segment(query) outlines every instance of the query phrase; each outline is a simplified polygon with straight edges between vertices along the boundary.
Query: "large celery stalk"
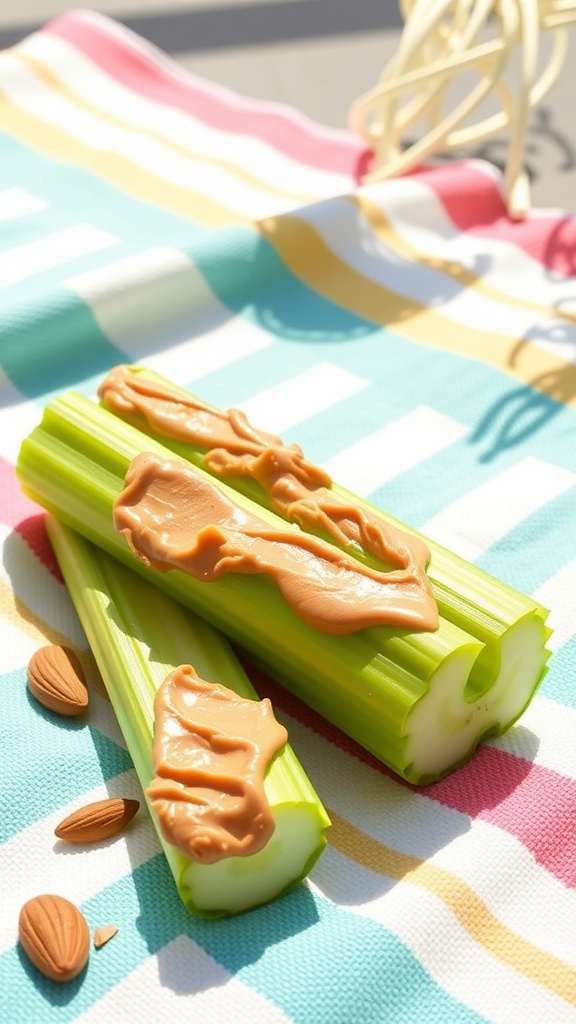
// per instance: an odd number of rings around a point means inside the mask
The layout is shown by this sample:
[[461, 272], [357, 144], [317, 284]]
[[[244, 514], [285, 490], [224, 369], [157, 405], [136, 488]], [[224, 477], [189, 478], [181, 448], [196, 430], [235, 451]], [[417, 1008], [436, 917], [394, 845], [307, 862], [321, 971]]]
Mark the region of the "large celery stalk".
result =
[[[430, 571], [442, 614], [437, 631], [416, 633], [375, 626], [346, 636], [328, 636], [305, 624], [290, 611], [270, 581], [258, 576], [230, 576], [207, 585], [177, 570], [159, 574], [135, 560], [123, 538], [114, 531], [112, 510], [131, 460], [144, 450], [173, 458], [164, 446], [80, 395], [69, 393], [48, 404], [42, 422], [22, 444], [17, 471], [26, 492], [73, 527], [206, 618], [250, 652], [254, 659], [296, 694], [405, 778], [420, 785], [439, 777], [470, 756], [482, 736], [500, 734], [514, 722], [528, 704], [541, 677], [547, 658], [545, 612], [540, 606], [447, 553], [434, 549]], [[253, 512], [254, 502], [218, 481], [218, 487], [229, 497]], [[274, 525], [284, 522], [267, 509], [256, 506], [257, 513]]]
[[[178, 665], [191, 664], [202, 678], [225, 685], [244, 698], [256, 698], [256, 694], [225, 639], [216, 630], [53, 517], [48, 517], [48, 532], [66, 582], [107, 689], [144, 792], [153, 778], [152, 751], [154, 724], [154, 695], [167, 675]], [[212, 864], [203, 864], [185, 857], [163, 837], [153, 810], [151, 814], [180, 894], [188, 909], [208, 917], [239, 912], [277, 897], [305, 876], [325, 846], [324, 830], [329, 824], [328, 817], [290, 746], [285, 745], [272, 760], [265, 777], [265, 791], [275, 824], [273, 835], [261, 851], [245, 857], [229, 857]]]
[[[376, 515], [383, 521], [424, 541], [432, 554], [427, 570], [442, 617], [462, 626], [485, 646], [475, 662], [468, 681], [468, 696], [481, 696], [498, 670], [500, 659], [500, 645], [512, 627], [528, 614], [546, 621], [548, 612], [529, 597], [508, 586], [390, 515], [367, 500], [351, 493], [336, 482], [331, 482], [330, 492], [345, 505], [356, 506]], [[152, 419], [137, 411], [121, 411], [116, 401], [109, 409], [114, 413], [189, 462], [210, 474], [217, 475], [207, 455], [210, 449], [180, 438], [180, 415], [176, 409], [163, 417], [164, 429], [160, 429], [158, 418]], [[179, 397], [203, 404], [191, 392], [174, 384], [152, 370], [140, 366], [117, 368], [131, 377], [159, 385], [165, 409], [170, 405], [169, 396], [175, 395], [175, 408]], [[226, 483], [261, 506], [284, 516], [285, 510], [278, 508], [260, 483], [248, 475], [226, 475]], [[348, 555], [377, 568], [382, 568], [382, 562], [358, 542], [344, 546]], [[339, 544], [333, 534], [324, 533], [315, 523], [314, 530], [330, 543]], [[107, 377], [103, 385], [103, 404], [107, 407]], [[312, 530], [311, 525], [299, 519], [300, 528]], [[548, 629], [543, 634], [543, 644], [550, 634]]]

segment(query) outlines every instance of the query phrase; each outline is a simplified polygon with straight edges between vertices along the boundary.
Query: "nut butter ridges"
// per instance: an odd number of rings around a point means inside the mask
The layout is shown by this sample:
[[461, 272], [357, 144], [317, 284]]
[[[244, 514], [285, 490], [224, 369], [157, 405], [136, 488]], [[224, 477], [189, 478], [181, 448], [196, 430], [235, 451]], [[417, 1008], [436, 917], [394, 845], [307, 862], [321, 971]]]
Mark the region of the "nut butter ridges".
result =
[[[445, 549], [359, 496], [349, 493], [320, 469], [309, 462], [296, 445], [282, 446], [294, 455], [305, 483], [317, 495], [320, 488], [330, 488], [331, 497], [366, 514], [367, 532], [372, 533], [371, 520], [375, 516], [387, 526], [398, 528], [419, 539], [433, 554], [426, 570], [442, 617], [461, 624], [487, 647], [485, 662], [489, 664], [499, 657], [491, 648], [512, 624], [535, 611], [543, 621], [547, 612], [534, 601]], [[223, 457], [227, 462], [229, 453], [238, 454], [238, 448], [227, 446], [225, 437], [216, 437], [217, 449], [193, 440], [197, 408], [208, 409], [224, 422], [229, 414], [208, 405], [191, 393], [143, 367], [117, 366], [104, 378], [99, 389], [101, 399], [118, 417], [127, 418], [154, 438], [159, 438], [170, 449], [193, 463], [215, 473], [221, 469], [219, 462]], [[265, 507], [271, 507], [269, 499], [262, 486], [252, 478], [235, 476], [226, 479], [230, 485]], [[150, 392], [161, 395], [164, 403], [162, 418], [156, 418], [146, 399]], [[381, 564], [382, 550], [373, 563], [369, 553], [353, 544], [348, 553], [368, 560], [369, 564]], [[281, 441], [250, 426], [251, 433], [264, 445], [266, 437]], [[308, 525], [299, 525], [316, 533], [320, 525], [309, 520]], [[234, 409], [234, 427], [243, 414]], [[240, 430], [238, 439], [241, 445], [244, 431]], [[166, 420], [170, 422], [170, 430], [166, 429]], [[206, 442], [207, 428], [202, 439]]]
[[275, 825], [264, 787], [265, 772], [273, 757], [287, 742], [287, 731], [275, 719], [270, 702], [242, 698], [226, 687], [204, 681], [190, 665], [175, 667], [159, 688], [154, 699], [154, 778], [145, 792], [157, 817], [164, 837], [185, 855], [203, 864], [215, 863], [226, 857], [251, 856], [263, 849], [274, 833]]
[[365, 566], [314, 536], [283, 526], [275, 529], [257, 515], [235, 505], [215, 485], [178, 459], [165, 460], [144, 452], [133, 460], [126, 475], [125, 489], [115, 502], [114, 515], [115, 528], [125, 536], [133, 552], [147, 564], [164, 571], [174, 566], [202, 581], [211, 582], [230, 574], [265, 575], [272, 579], [290, 608], [311, 627], [337, 636], [379, 625], [424, 630], [437, 629], [438, 619], [435, 601], [424, 601], [419, 579], [412, 573], [386, 573]]
[[410, 591], [411, 614], [407, 608], [405, 625], [431, 629], [437, 626], [437, 611], [431, 586], [425, 571], [431, 554], [424, 541], [384, 521], [382, 517], [338, 496], [331, 487], [332, 481], [325, 472], [308, 461], [297, 444], [285, 445], [280, 438], [252, 426], [241, 409], [222, 411], [181, 390], [125, 366], [118, 366], [109, 373], [99, 388], [99, 395], [106, 406], [118, 415], [125, 416], [166, 438], [199, 447], [203, 452], [203, 466], [215, 475], [226, 479], [254, 481], [274, 511], [306, 532], [324, 535], [344, 549], [354, 546], [374, 557], [400, 583], [406, 583]]

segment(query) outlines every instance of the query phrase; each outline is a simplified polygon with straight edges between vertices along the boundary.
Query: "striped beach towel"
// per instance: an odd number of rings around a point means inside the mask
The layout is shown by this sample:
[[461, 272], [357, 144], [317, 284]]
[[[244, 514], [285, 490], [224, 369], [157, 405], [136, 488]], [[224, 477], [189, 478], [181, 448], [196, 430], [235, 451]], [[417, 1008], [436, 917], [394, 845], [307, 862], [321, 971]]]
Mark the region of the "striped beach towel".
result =
[[[182, 71], [149, 45], [105, 17], [79, 11], [59, 18], [0, 57], [0, 513], [3, 553], [0, 580], [0, 1019], [3, 1023], [201, 1021], [205, 1024], [575, 1024], [576, 1014], [576, 219], [557, 211], [536, 211], [522, 224], [507, 220], [498, 173], [486, 163], [469, 162], [426, 168], [403, 179], [364, 187], [358, 183], [368, 155], [350, 134], [320, 127], [289, 108], [248, 100]], [[48, 641], [87, 647], [46, 538], [41, 511], [22, 495], [13, 472], [20, 444], [54, 394], [73, 387], [90, 396], [109, 367], [128, 362], [149, 366], [219, 406], [244, 408], [252, 421], [293, 441], [338, 481], [551, 608], [552, 652], [549, 674], [518, 725], [445, 780], [419, 790], [407, 785], [271, 681], [262, 681], [332, 819], [328, 847], [306, 883], [270, 906], [225, 921], [201, 921], [185, 913], [146, 814], [117, 842], [67, 854], [54, 843], [53, 828], [72, 808], [108, 794], [139, 796], [137, 781], [110, 705], [94, 691], [87, 723], [54, 725], [26, 697], [26, 666], [33, 652]], [[25, 900], [41, 892], [59, 893], [80, 906], [91, 927], [114, 922], [119, 934], [93, 957], [83, 979], [61, 987], [39, 978], [16, 942], [18, 913]]]

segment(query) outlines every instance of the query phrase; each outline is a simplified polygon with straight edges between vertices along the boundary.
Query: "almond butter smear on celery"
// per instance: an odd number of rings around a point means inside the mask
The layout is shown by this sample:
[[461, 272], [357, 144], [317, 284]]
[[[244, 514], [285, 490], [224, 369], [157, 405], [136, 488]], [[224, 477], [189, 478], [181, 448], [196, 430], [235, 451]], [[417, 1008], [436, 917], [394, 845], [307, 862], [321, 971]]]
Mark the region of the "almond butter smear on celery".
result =
[[431, 609], [429, 596], [412, 576], [382, 572], [363, 565], [325, 542], [301, 531], [273, 528], [266, 521], [229, 501], [210, 481], [202, 478], [179, 459], [164, 460], [144, 452], [133, 460], [127, 474], [125, 488], [115, 503], [114, 522], [117, 530], [125, 536], [135, 554], [147, 565], [162, 571], [176, 567], [200, 580], [211, 582], [227, 574], [265, 574], [272, 578], [288, 605], [302, 619], [314, 628], [334, 635], [345, 634], [377, 624], [418, 629], [436, 628], [438, 624], [437, 610]]
[[107, 689], [146, 798], [158, 836], [182, 900], [188, 909], [209, 918], [238, 913], [277, 898], [304, 878], [322, 852], [329, 819], [288, 742], [286, 729], [276, 720], [268, 699], [260, 701], [225, 639], [202, 620], [58, 520], [48, 516], [48, 532], [61, 569]]
[[[112, 372], [99, 390], [108, 410], [71, 392], [48, 404], [41, 425], [23, 442], [17, 469], [26, 492], [75, 528], [204, 617], [247, 650], [275, 678], [409, 781], [422, 785], [444, 775], [470, 756], [483, 736], [500, 734], [514, 723], [531, 699], [548, 662], [546, 611], [541, 605], [425, 538], [367, 502], [350, 494], [305, 460], [301, 450], [252, 427], [239, 412], [222, 413], [148, 371], [123, 367]], [[144, 529], [138, 519], [151, 494], [160, 495], [163, 472], [180, 480], [191, 522], [190, 532], [174, 530], [175, 510], [162, 495]], [[292, 543], [290, 579], [284, 590], [269, 571], [273, 554], [288, 540]], [[337, 612], [328, 620], [313, 622], [321, 588], [330, 591]], [[376, 592], [381, 618], [362, 621], [357, 612], [368, 590]], [[337, 572], [357, 582], [339, 607]], [[144, 486], [134, 486], [138, 466], [155, 465]], [[399, 595], [410, 600], [409, 614], [398, 620], [394, 607]], [[199, 494], [208, 495], [200, 521], [191, 514]], [[126, 529], [138, 558], [114, 526], [114, 511], [121, 529]], [[169, 549], [170, 558], [158, 557], [157, 542]], [[201, 567], [186, 572], [198, 554]], [[141, 497], [131, 506], [130, 491]]]
[[157, 815], [164, 837], [186, 855], [206, 865], [230, 856], [249, 856], [263, 849], [274, 833], [275, 822], [264, 791], [264, 773], [273, 757], [287, 742], [287, 730], [276, 721], [269, 700], [258, 701], [242, 698], [221, 685], [202, 680], [191, 666], [178, 666], [167, 677], [157, 691], [154, 702], [155, 719], [153, 756], [155, 775], [146, 792], [151, 805]]
[[[99, 388], [99, 395], [107, 408], [138, 426], [144, 425], [159, 436], [205, 449], [201, 465], [217, 477], [254, 481], [261, 489], [261, 495], [248, 492], [257, 502], [263, 493], [279, 516], [311, 533], [321, 532], [344, 548], [353, 545], [373, 555], [386, 566], [386, 571], [374, 575], [374, 579], [388, 589], [382, 597], [389, 610], [388, 622], [417, 629], [432, 630], [438, 627], [437, 606], [425, 570], [431, 554], [424, 540], [411, 535], [331, 491], [331, 477], [307, 460], [297, 445], [286, 446], [279, 437], [254, 428], [240, 410], [222, 411], [190, 395], [183, 394], [160, 382], [151, 380], [125, 366], [119, 366], [110, 372]], [[365, 618], [355, 628], [371, 624]]]

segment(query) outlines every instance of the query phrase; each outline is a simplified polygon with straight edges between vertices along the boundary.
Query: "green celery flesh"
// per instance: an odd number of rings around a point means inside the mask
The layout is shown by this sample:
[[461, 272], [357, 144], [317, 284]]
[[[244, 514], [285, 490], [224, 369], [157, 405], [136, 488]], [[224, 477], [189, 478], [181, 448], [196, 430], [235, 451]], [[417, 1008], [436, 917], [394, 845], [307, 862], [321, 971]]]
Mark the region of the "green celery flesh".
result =
[[[430, 548], [431, 558], [427, 571], [441, 616], [464, 629], [484, 645], [481, 655], [475, 661], [467, 686], [469, 700], [478, 698], [492, 686], [500, 665], [500, 644], [510, 629], [526, 617], [539, 619], [541, 623], [535, 623], [535, 634], [540, 628], [543, 646], [552, 632], [545, 626], [548, 611], [534, 600], [491, 576], [382, 510], [369, 501], [351, 493], [334, 482], [331, 491], [346, 505], [355, 505], [380, 516], [382, 520], [423, 540]], [[126, 420], [149, 437], [158, 441], [193, 465], [210, 473], [204, 459], [206, 448], [162, 435], [148, 424], [142, 415]], [[263, 487], [252, 478], [226, 477], [226, 483], [264, 508], [272, 510], [270, 499]], [[195, 395], [145, 367], [133, 367], [132, 371], [140, 377], [166, 386], [186, 399]], [[386, 568], [376, 557], [357, 546], [351, 545], [345, 549], [349, 555], [375, 568]], [[317, 531], [328, 543], [335, 544], [334, 537]]]
[[[112, 504], [122, 489], [129, 462], [141, 451], [154, 451], [169, 459], [174, 456], [165, 447], [80, 395], [69, 393], [49, 404], [42, 422], [23, 443], [17, 469], [24, 490], [47, 509], [171, 595], [200, 614], [250, 652], [252, 658], [290, 690], [409, 781], [421, 784], [442, 776], [471, 755], [482, 736], [500, 734], [521, 714], [533, 695], [546, 663], [544, 613], [528, 599], [506, 617], [506, 596], [495, 599], [496, 616], [463, 603], [452, 620], [442, 614], [438, 631], [416, 634], [377, 627], [335, 638], [308, 627], [289, 609], [270, 580], [259, 576], [229, 576], [207, 585], [177, 570], [162, 574], [149, 569], [133, 556], [124, 540], [113, 529]], [[531, 660], [527, 666], [521, 652], [506, 665], [506, 701], [499, 690], [501, 642], [506, 636], [516, 650], [515, 633], [530, 640]], [[457, 562], [453, 578], [446, 567], [445, 591], [466, 583], [465, 563]], [[251, 500], [211, 478], [228, 497], [254, 510]], [[276, 526], [284, 523], [266, 508], [255, 510]], [[469, 592], [480, 591], [474, 567], [470, 566]], [[483, 664], [479, 679], [475, 677], [477, 664]], [[438, 702], [437, 693], [450, 695]]]
[[[48, 517], [48, 532], [67, 585], [107, 690], [144, 792], [153, 778], [152, 750], [154, 725], [154, 694], [167, 675], [180, 664], [191, 664], [203, 679], [224, 684], [244, 698], [256, 699], [256, 693], [224, 638], [208, 624], [53, 517]], [[289, 744], [273, 758], [265, 776], [265, 791], [275, 822], [274, 834], [261, 852], [247, 857], [231, 857], [207, 866], [186, 858], [162, 836], [154, 810], [151, 816], [182, 900], [190, 911], [210, 918], [237, 913], [277, 898], [305, 877], [325, 847], [324, 830], [330, 825], [326, 812]]]

